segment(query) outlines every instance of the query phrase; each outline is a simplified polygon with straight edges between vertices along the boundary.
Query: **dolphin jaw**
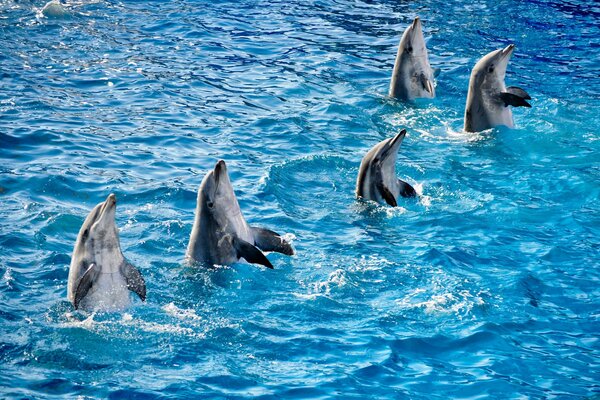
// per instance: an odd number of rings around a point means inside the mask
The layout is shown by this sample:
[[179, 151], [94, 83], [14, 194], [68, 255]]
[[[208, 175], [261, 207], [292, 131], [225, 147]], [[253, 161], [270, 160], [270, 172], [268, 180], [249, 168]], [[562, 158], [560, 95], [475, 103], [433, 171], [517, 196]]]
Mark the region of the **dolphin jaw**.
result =
[[111, 193], [107, 198], [103, 204], [100, 211], [100, 215], [96, 219], [93, 224], [92, 227], [112, 221], [114, 225], [115, 218], [116, 206], [116, 196]]
[[389, 145], [390, 148], [393, 148], [396, 144], [397, 142], [401, 142], [397, 144], [399, 144], [402, 142], [407, 133], [405, 129], [403, 129], [403, 130], [390, 140]]
[[415, 29], [420, 28], [421, 26], [420, 18], [417, 15], [414, 20], [412, 24], [412, 28]]
[[506, 57], [508, 56], [509, 57], [511, 56], [514, 50], [515, 46], [514, 44], [509, 44], [507, 47], [501, 50], [503, 56]]
[[225, 161], [221, 159], [222, 160], [218, 160], [216, 164], [215, 163], [214, 172], [217, 176], [218, 175], [224, 171], [226, 172], [227, 171], [227, 167]]
[[498, 55], [497, 53], [498, 61], [498, 67], [502, 66], [505, 72], [507, 68], [510, 59], [513, 53], [515, 47], [514, 44], [509, 44], [506, 48], [498, 50]]
[[[377, 157], [379, 164], [383, 164], [391, 157], [396, 157], [400, 146], [406, 134], [406, 130], [404, 128], [402, 131], [392, 138], [388, 140], [378, 153], [378, 157]], [[394, 161], [395, 164], [395, 158]]]
[[213, 177], [215, 186], [214, 189], [213, 202], [217, 197], [218, 191], [220, 183], [222, 180], [227, 178], [228, 176], [227, 168], [226, 164], [224, 160], [219, 160], [215, 165], [213, 172]]
[[508, 67], [508, 64], [513, 53], [515, 45], [511, 44], [505, 48], [499, 51], [499, 58], [497, 62], [497, 70], [498, 78], [503, 82], [505, 77], [506, 71]]

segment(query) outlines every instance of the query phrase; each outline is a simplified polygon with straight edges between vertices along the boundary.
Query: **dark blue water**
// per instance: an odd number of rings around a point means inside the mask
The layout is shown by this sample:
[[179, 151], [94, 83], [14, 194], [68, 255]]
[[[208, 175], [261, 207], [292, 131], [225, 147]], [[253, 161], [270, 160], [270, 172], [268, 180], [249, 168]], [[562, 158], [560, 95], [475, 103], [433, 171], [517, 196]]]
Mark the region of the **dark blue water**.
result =
[[[332, 1], [202, 1], [69, 2], [67, 18], [49, 19], [39, 13], [44, 1], [0, 1], [0, 398], [193, 398], [403, 398], [424, 399], [587, 398], [600, 395], [600, 8], [593, 1]], [[197, 186], [219, 158], [226, 159], [242, 209], [249, 223], [270, 228], [292, 239], [297, 256], [269, 255], [275, 271], [242, 264], [210, 271], [189, 269], [182, 263], [193, 220]], [[146, 278], [149, 298], [120, 313], [76, 313], [66, 298], [68, 268], [75, 237], [88, 211], [113, 191], [118, 197], [117, 221], [124, 253]], [[534, 108], [514, 110], [516, 129], [497, 129], [479, 134], [461, 133], [469, 72], [481, 55], [515, 42], [506, 82], [527, 89]], [[352, 196], [360, 159], [370, 147], [404, 128], [409, 132], [400, 151], [397, 174], [423, 191], [421, 201], [402, 200], [397, 209], [359, 203]], [[406, 105], [385, 98], [400, 34], [417, 14], [422, 18], [432, 66], [440, 69], [435, 100]]]

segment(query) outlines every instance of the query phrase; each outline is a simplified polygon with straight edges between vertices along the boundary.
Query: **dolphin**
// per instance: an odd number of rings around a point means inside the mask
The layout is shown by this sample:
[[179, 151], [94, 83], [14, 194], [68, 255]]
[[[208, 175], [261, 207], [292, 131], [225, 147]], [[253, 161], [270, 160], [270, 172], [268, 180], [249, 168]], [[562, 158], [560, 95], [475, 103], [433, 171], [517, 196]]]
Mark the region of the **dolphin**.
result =
[[93, 309], [124, 309], [130, 302], [129, 291], [134, 291], [144, 302], [146, 297], [146, 288], [144, 280], [139, 271], [125, 259], [121, 251], [117, 227], [115, 222], [116, 198], [115, 194], [110, 194], [106, 200], [95, 207], [86, 218], [80, 230], [74, 248], [68, 278], [68, 298], [76, 309], [81, 308], [88, 310]]
[[356, 188], [356, 197], [378, 202], [382, 204], [386, 203], [392, 206], [397, 206], [397, 200], [399, 196], [406, 197], [416, 197], [417, 193], [411, 185], [397, 178], [395, 168], [399, 148], [406, 134], [406, 130], [404, 128], [400, 133], [393, 137], [382, 141], [369, 150], [362, 160], [360, 165]]
[[428, 59], [428, 54], [423, 35], [420, 19], [416, 17], [411, 25], [407, 27], [400, 41], [394, 66], [389, 91], [389, 96], [395, 98], [403, 100], [412, 100], [416, 98], [435, 98], [435, 89], [433, 84], [434, 74]]
[[43, 15], [49, 18], [60, 18], [68, 16], [68, 12], [60, 1], [56, 0], [52, 0], [45, 4], [41, 11], [42, 15]]
[[479, 60], [473, 68], [470, 78], [464, 118], [464, 131], [471, 132], [477, 132], [503, 125], [510, 128], [514, 127], [512, 112], [508, 106], [521, 107], [531, 107], [527, 100], [532, 99], [526, 91], [518, 87], [506, 87], [504, 82], [507, 66], [514, 49], [514, 45], [510, 44], [506, 48], [493, 51]]
[[229, 178], [225, 161], [219, 160], [212, 171], [206, 174], [198, 190], [195, 218], [185, 258], [192, 263], [203, 263], [207, 265], [228, 265], [234, 263], [243, 258], [250, 263], [260, 264], [270, 268], [274, 267], [261, 251], [273, 251], [293, 256], [294, 248], [278, 234], [267, 229], [249, 226], [242, 214], [241, 210]]

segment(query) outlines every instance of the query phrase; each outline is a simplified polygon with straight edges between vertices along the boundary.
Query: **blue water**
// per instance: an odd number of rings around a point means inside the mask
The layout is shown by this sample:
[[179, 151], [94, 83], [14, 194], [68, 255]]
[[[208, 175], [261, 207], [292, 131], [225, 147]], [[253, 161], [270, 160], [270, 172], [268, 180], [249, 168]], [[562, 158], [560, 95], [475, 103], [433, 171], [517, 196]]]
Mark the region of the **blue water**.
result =
[[[589, 0], [387, 1], [203, 1], [68, 2], [69, 17], [56, 20], [39, 15], [44, 1], [0, 1], [0, 397], [5, 398], [317, 398], [506, 399], [579, 399], [600, 396], [600, 7]], [[192, 270], [182, 263], [193, 220], [197, 186], [219, 158], [226, 159], [243, 212], [250, 224], [267, 227], [291, 238], [298, 255], [268, 254], [275, 271], [242, 263], [215, 270]], [[75, 237], [87, 213], [113, 191], [118, 197], [117, 220], [124, 254], [145, 276], [149, 298], [120, 313], [76, 313], [66, 298], [68, 268]], [[482, 55], [511, 43], [517, 44], [505, 80], [530, 92], [533, 108], [514, 110], [516, 129], [498, 129], [478, 134], [461, 133], [469, 70]], [[409, 132], [399, 152], [398, 175], [423, 191], [422, 200], [401, 200], [397, 209], [358, 202], [352, 197], [360, 159], [371, 146], [404, 128]], [[417, 14], [422, 18], [432, 66], [440, 69], [436, 99], [407, 105], [385, 98], [400, 34]]]

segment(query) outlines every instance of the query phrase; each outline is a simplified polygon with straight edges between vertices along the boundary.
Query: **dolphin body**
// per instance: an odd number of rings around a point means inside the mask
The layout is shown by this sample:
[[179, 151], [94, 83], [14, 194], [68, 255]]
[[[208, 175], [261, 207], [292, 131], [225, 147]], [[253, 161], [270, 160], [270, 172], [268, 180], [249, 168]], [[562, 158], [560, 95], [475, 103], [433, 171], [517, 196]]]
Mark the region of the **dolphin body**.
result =
[[389, 96], [395, 98], [403, 100], [412, 100], [416, 98], [435, 98], [434, 78], [434, 74], [428, 59], [428, 54], [423, 35], [420, 19], [416, 17], [411, 25], [407, 27], [400, 41], [394, 66], [389, 91]]
[[125, 259], [121, 251], [117, 227], [115, 222], [116, 198], [115, 194], [110, 194], [106, 200], [95, 207], [86, 218], [79, 232], [74, 248], [68, 278], [68, 298], [76, 309], [80, 308], [88, 310], [97, 309], [111, 310], [124, 308], [130, 304], [129, 291], [134, 291], [144, 302], [146, 297], [146, 288], [144, 280], [139, 271]]
[[476, 64], [471, 73], [464, 117], [464, 132], [477, 132], [499, 126], [514, 127], [513, 115], [510, 106], [517, 107], [531, 107], [527, 100], [532, 99], [526, 91], [518, 87], [506, 87], [504, 82], [507, 66], [515, 46], [511, 44], [505, 48], [494, 51], [481, 58]]
[[266, 229], [249, 226], [243, 216], [228, 175], [226, 163], [221, 159], [216, 164], [213, 170], [208, 172], [200, 185], [198, 192], [195, 218], [186, 254], [187, 261], [211, 265], [230, 265], [242, 258], [251, 263], [260, 264], [273, 269], [273, 266], [261, 251], [273, 251], [293, 256], [294, 250], [291, 245], [275, 232]]
[[62, 18], [68, 16], [68, 12], [60, 1], [56, 0], [52, 0], [45, 4], [41, 11], [42, 15], [43, 15], [49, 18]]
[[406, 130], [403, 130], [393, 138], [386, 139], [376, 144], [373, 148], [369, 150], [362, 160], [360, 165], [356, 188], [356, 197], [368, 200], [372, 200], [382, 204], [387, 204], [393, 206], [397, 206], [397, 200], [400, 196], [405, 197], [416, 197], [417, 193], [411, 185], [397, 178], [395, 167], [399, 148], [406, 134]]

